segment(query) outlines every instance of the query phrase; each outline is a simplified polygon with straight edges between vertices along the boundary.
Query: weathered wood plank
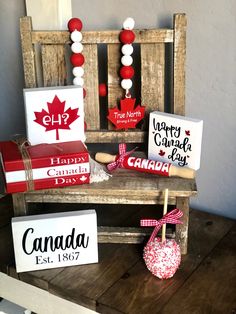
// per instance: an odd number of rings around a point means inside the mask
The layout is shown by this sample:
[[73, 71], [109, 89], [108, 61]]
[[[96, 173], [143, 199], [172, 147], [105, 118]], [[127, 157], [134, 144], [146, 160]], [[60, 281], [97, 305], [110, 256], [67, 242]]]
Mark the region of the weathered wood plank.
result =
[[[152, 231], [151, 228], [147, 228], [127, 227], [98, 227], [98, 242], [101, 243], [123, 243], [134, 244], [143, 243], [150, 235]], [[166, 232], [166, 237], [169, 238], [175, 238], [175, 233], [174, 235], [172, 231], [173, 230], [169, 229]]]
[[[144, 29], [142, 30], [134, 30], [136, 36], [135, 39], [135, 43], [164, 43], [173, 42], [173, 29]], [[83, 31], [83, 44], [101, 44], [105, 43], [112, 44], [120, 44], [119, 38], [120, 30], [106, 31]], [[70, 33], [67, 31], [32, 31], [32, 43], [52, 44], [56, 44], [54, 43], [61, 44], [70, 43]]]
[[14, 212], [14, 216], [18, 216], [27, 215], [28, 211], [28, 204], [26, 202], [25, 197], [25, 193], [14, 193], [13, 195], [12, 193], [13, 206]]
[[35, 54], [33, 45], [31, 40], [31, 36], [32, 28], [31, 20], [29, 17], [25, 17], [20, 19], [20, 28], [21, 38], [22, 54], [24, 66], [25, 87], [30, 88], [36, 87], [37, 85], [36, 71], [35, 62]]
[[[120, 54], [121, 45], [119, 44], [108, 44], [107, 47], [107, 56], [108, 78], [108, 108], [112, 108], [117, 106], [120, 98], [124, 97], [124, 91], [121, 87], [120, 85], [120, 81], [119, 70], [121, 66], [121, 52]], [[109, 121], [108, 123], [108, 128], [110, 129], [114, 129], [114, 127]]]
[[[99, 304], [101, 303], [103, 309], [106, 305], [108, 310], [110, 307], [123, 313], [159, 313], [168, 301], [177, 291], [181, 291], [182, 300], [186, 298], [186, 291], [191, 291], [186, 289], [180, 289], [185, 281], [199, 265], [218, 242], [229, 230], [233, 224], [233, 221], [205, 213], [195, 211], [191, 211], [190, 230], [189, 254], [182, 257], [182, 261], [179, 269], [173, 278], [168, 280], [160, 280], [151, 274], [147, 269], [143, 261], [140, 260], [122, 277], [99, 298], [97, 310], [100, 311]], [[176, 303], [179, 307], [180, 297], [177, 302], [173, 302], [172, 310], [175, 308], [174, 312], [176, 312]], [[191, 313], [188, 311], [184, 312], [182, 308], [181, 313]], [[168, 311], [165, 313], [171, 313], [174, 311]], [[202, 281], [205, 279], [202, 274]], [[219, 287], [221, 285], [219, 282], [218, 287], [220, 293]], [[218, 266], [217, 270], [222, 267]], [[202, 301], [200, 297], [199, 302]]]
[[188, 238], [189, 218], [189, 198], [185, 198], [177, 197], [176, 202], [176, 207], [182, 211], [183, 213], [183, 217], [181, 218], [182, 224], [177, 224], [176, 227], [176, 241], [179, 245], [181, 250], [181, 254], [187, 254]]
[[141, 93], [142, 103], [145, 107], [146, 115], [155, 110], [164, 111], [164, 91], [165, 69], [165, 50], [164, 44], [142, 44], [141, 47]]
[[[194, 313], [198, 309], [197, 313], [233, 313], [236, 308], [236, 229], [236, 223], [230, 231], [213, 250], [211, 253], [194, 273], [176, 293], [170, 300], [166, 306], [162, 309], [162, 313]], [[187, 290], [191, 293], [186, 293]], [[209, 241], [207, 237], [207, 243]]]
[[85, 121], [86, 121], [88, 131], [89, 130], [96, 130], [100, 129], [100, 117], [99, 104], [98, 81], [98, 58], [97, 45], [84, 45], [83, 54], [85, 56], [84, 71], [84, 83], [85, 81], [84, 87], [86, 91], [86, 96], [84, 100]]
[[163, 190], [168, 187], [169, 193], [170, 204], [174, 203], [176, 197], [188, 197], [196, 195], [196, 184], [195, 180], [176, 178], [169, 178], [146, 174], [133, 171], [122, 171], [125, 169], [118, 169], [108, 181], [77, 186], [66, 187], [62, 189], [53, 189], [33, 191], [25, 194], [26, 200], [28, 202], [54, 202], [52, 201], [63, 202], [97, 203], [106, 204], [157, 204], [163, 202]]
[[65, 52], [65, 46], [63, 45], [42, 45], [41, 49], [42, 53], [42, 64], [43, 82], [43, 86], [62, 86], [67, 85], [67, 73], [66, 69]]
[[145, 141], [143, 140], [147, 138], [147, 132], [141, 131], [132, 130], [126, 131], [112, 131], [104, 130], [96, 131], [96, 132], [88, 130], [86, 133], [86, 142], [89, 143], [119, 143], [123, 142], [128, 143], [142, 143]]
[[173, 77], [173, 92], [174, 96], [173, 101], [173, 113], [180, 115], [185, 115], [185, 71], [186, 49], [186, 32], [187, 20], [185, 14], [176, 14], [174, 17], [174, 34], [173, 67], [174, 74]]

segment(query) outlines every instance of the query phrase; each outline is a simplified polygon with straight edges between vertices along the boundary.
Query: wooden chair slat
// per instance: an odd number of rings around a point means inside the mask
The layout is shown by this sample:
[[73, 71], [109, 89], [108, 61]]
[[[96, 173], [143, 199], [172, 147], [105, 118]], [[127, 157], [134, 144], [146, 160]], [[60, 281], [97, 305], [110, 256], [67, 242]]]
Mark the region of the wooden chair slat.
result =
[[[112, 108], [118, 105], [118, 99], [124, 96], [124, 92], [120, 85], [120, 80], [119, 71], [121, 64], [120, 44], [108, 44], [107, 47], [107, 55], [108, 77], [108, 108]], [[109, 122], [108, 125], [108, 129], [114, 129], [113, 125]]]
[[185, 115], [185, 70], [186, 48], [186, 28], [187, 22], [185, 14], [178, 14], [174, 16], [174, 45], [173, 68], [174, 73], [173, 78], [174, 79], [173, 86], [173, 113], [180, 115]]
[[109, 130], [111, 131], [105, 130], [102, 130], [98, 131], [87, 131], [86, 134], [86, 143], [119, 143], [123, 142], [128, 143], [143, 143], [145, 138], [147, 138], [147, 132], [141, 131], [115, 131]]
[[154, 110], [164, 111], [164, 92], [165, 70], [165, 48], [164, 44], [141, 44], [141, 91], [142, 103], [146, 109], [146, 114]]
[[63, 45], [42, 45], [41, 49], [42, 51], [42, 61], [43, 81], [43, 85], [46, 86], [63, 86], [67, 84], [67, 73], [66, 69], [65, 52], [65, 46]]
[[[173, 42], [173, 29], [152, 29], [148, 30], [144, 29], [142, 30], [134, 30], [135, 34], [135, 43], [164, 43]], [[112, 31], [83, 31], [83, 44], [104, 44], [102, 43], [109, 44], [120, 44], [119, 38], [120, 30], [114, 30]], [[61, 44], [70, 43], [70, 33], [67, 31], [32, 31], [32, 41], [33, 43], [56, 44], [54, 43]]]
[[23, 61], [24, 67], [25, 87], [29, 88], [33, 88], [37, 86], [36, 72], [35, 61], [35, 54], [33, 45], [31, 39], [32, 24], [31, 19], [27, 17], [28, 18], [21, 18], [20, 23], [21, 40], [22, 52]]
[[99, 104], [98, 81], [98, 54], [97, 45], [92, 45], [84, 45], [83, 54], [85, 57], [85, 62], [83, 66], [84, 70], [84, 87], [86, 91], [86, 96], [84, 99], [84, 104], [85, 120], [87, 125], [87, 129], [92, 130], [100, 130], [100, 115]]

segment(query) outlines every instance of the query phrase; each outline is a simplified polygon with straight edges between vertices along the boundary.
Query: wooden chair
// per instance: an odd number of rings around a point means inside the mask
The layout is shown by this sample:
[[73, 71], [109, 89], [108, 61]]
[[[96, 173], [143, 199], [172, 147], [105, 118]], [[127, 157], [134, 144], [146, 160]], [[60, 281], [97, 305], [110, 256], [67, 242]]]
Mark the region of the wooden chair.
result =
[[[169, 196], [168, 203], [180, 208], [184, 213], [183, 224], [176, 226], [176, 238], [180, 245], [183, 254], [187, 253], [188, 224], [189, 214], [189, 198], [197, 193], [195, 179], [169, 178], [118, 169], [108, 181], [64, 188], [34, 191], [13, 194], [14, 215], [27, 215], [27, 203], [79, 203], [102, 204], [163, 204], [163, 192], [165, 188], [169, 188]], [[166, 111], [181, 115], [185, 115], [185, 66], [186, 44], [186, 14], [174, 14], [173, 29], [163, 29], [135, 30], [135, 49], [140, 50], [140, 71], [135, 72], [139, 74], [136, 91], [140, 93], [142, 104], [146, 106], [147, 113], [154, 110]], [[106, 50], [107, 65], [108, 107], [116, 106], [118, 98], [123, 97], [118, 72], [120, 65], [120, 47], [119, 36], [120, 30], [114, 31], [83, 31], [83, 38], [85, 62], [84, 67], [85, 73], [84, 77], [87, 94], [85, 100], [85, 119], [87, 124], [86, 143], [118, 143], [124, 142], [129, 143], [147, 143], [147, 123], [143, 123], [146, 128], [124, 131], [114, 130], [110, 124], [106, 123], [105, 99], [99, 99], [98, 89], [99, 83], [99, 75], [98, 71], [99, 63], [98, 53], [100, 44]], [[26, 88], [34, 88], [40, 86], [51, 86], [71, 84], [69, 74], [71, 70], [69, 61], [70, 47], [70, 37], [68, 31], [32, 31], [31, 17], [22, 17], [20, 23], [25, 81]], [[99, 242], [120, 242], [135, 243], [143, 241], [143, 230], [125, 229], [101, 228], [99, 230]], [[41, 64], [41, 70], [37, 65]]]

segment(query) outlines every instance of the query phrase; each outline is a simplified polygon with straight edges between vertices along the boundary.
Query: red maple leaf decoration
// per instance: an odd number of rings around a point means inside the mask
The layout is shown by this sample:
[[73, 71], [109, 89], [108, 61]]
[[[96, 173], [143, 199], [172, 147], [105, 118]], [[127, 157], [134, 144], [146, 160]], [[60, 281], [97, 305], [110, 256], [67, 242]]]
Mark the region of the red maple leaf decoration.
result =
[[160, 149], [159, 154], [160, 156], [164, 156], [165, 155], [165, 151], [161, 150]]
[[139, 105], [135, 106], [136, 99], [132, 98], [125, 98], [120, 100], [120, 108], [119, 110], [116, 106], [115, 108], [109, 109], [109, 114], [107, 117], [116, 127], [118, 129], [122, 129], [135, 128], [137, 123], [141, 121], [144, 117], [145, 107]]
[[48, 113], [44, 108], [41, 112], [34, 112], [35, 114], [36, 119], [34, 121], [39, 124], [45, 127], [46, 128], [45, 132], [53, 130], [56, 130], [56, 140], [59, 140], [59, 129], [70, 129], [70, 124], [75, 121], [79, 117], [78, 112], [78, 108], [74, 109], [68, 108], [65, 112], [65, 101], [61, 102], [59, 98], [58, 98], [56, 94], [52, 102], [52, 103], [47, 102], [48, 109]]
[[190, 136], [190, 130], [185, 130], [185, 134], [188, 136]]

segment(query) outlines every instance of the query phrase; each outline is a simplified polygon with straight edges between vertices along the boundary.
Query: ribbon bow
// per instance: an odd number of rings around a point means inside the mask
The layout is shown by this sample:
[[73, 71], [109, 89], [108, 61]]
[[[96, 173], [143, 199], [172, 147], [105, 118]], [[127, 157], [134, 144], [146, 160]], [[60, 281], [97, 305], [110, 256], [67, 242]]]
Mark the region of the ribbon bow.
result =
[[125, 157], [130, 155], [137, 149], [135, 148], [132, 150], [127, 152], [126, 149], [127, 145], [125, 143], [121, 143], [120, 145], [119, 143], [119, 154], [114, 162], [110, 163], [107, 165], [107, 169], [110, 171], [114, 170], [118, 168], [122, 168], [123, 166], [123, 162]]
[[155, 226], [155, 227], [148, 241], [148, 243], [152, 242], [155, 238], [162, 225], [167, 223], [174, 224], [182, 224], [182, 222], [178, 219], [183, 216], [183, 212], [180, 210], [176, 208], [164, 215], [160, 220], [150, 219], [143, 219], [140, 221], [140, 225], [143, 227]]

